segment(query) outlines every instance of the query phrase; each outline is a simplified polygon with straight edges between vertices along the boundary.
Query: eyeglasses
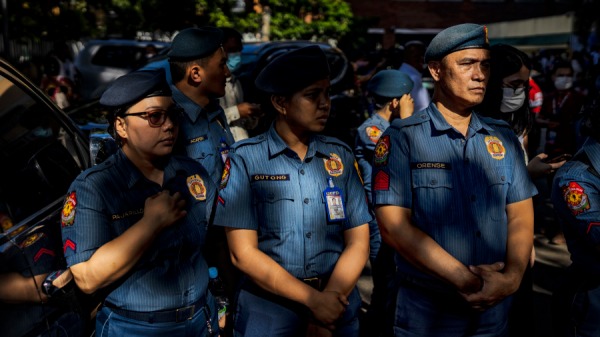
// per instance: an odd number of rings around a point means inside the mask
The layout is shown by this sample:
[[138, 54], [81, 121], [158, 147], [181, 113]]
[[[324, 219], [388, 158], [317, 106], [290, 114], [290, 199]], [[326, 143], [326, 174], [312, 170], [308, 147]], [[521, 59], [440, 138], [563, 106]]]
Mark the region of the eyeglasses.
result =
[[183, 113], [183, 109], [178, 106], [172, 106], [167, 109], [168, 110], [160, 109], [153, 110], [141, 112], [124, 113], [123, 117], [131, 116], [135, 116], [139, 117], [148, 121], [150, 127], [161, 127], [166, 122], [167, 116], [174, 124], [178, 124], [179, 120]]

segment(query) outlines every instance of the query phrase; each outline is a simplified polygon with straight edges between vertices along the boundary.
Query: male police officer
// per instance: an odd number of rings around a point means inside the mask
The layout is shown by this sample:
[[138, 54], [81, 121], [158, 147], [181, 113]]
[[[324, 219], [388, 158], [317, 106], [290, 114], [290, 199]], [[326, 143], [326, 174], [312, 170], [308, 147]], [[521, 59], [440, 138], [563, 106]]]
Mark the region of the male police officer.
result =
[[[357, 133], [354, 152], [364, 181], [364, 188], [368, 197], [370, 212], [373, 212], [371, 181], [372, 171], [372, 162], [375, 146], [382, 134], [389, 126], [391, 121], [397, 118], [406, 118], [412, 115], [414, 110], [413, 100], [410, 93], [413, 88], [413, 82], [409, 76], [397, 70], [381, 70], [370, 79], [367, 85], [367, 91], [377, 111], [358, 128]], [[377, 221], [374, 219], [369, 222], [370, 238], [370, 261], [372, 269], [373, 289], [367, 319], [362, 321], [372, 326], [367, 327], [363, 324], [363, 329], [368, 329], [372, 335], [377, 335], [373, 331], [386, 328], [385, 320], [391, 317], [389, 308], [394, 302], [390, 292], [394, 289], [394, 273], [393, 250], [387, 245], [382, 243]]]
[[373, 194], [377, 218], [383, 239], [398, 252], [396, 259], [400, 282], [393, 333], [397, 336], [501, 336], [507, 333], [508, 297], [518, 289], [532, 249], [533, 213], [531, 198], [535, 191], [527, 172], [518, 140], [506, 123], [476, 116], [471, 109], [483, 100], [489, 73], [489, 46], [486, 27], [474, 24], [461, 24], [442, 31], [431, 41], [424, 58], [436, 83], [432, 103], [425, 109], [408, 118], [393, 122], [379, 140], [374, 153]]
[[556, 308], [555, 322], [559, 323], [556, 330], [560, 336], [597, 336], [600, 332], [600, 322], [598, 318], [600, 314], [600, 137], [598, 131], [600, 127], [600, 109], [595, 105], [587, 125], [592, 131], [590, 136], [573, 158], [557, 171], [552, 185], [552, 200], [556, 210], [560, 217], [568, 248], [571, 255], [572, 264], [568, 268], [566, 281], [554, 294]]

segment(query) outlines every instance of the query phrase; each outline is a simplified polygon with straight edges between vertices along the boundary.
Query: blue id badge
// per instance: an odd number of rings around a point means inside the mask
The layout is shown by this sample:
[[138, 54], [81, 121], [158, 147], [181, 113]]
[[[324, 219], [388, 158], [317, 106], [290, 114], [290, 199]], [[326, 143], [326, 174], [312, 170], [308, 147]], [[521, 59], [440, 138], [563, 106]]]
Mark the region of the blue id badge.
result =
[[221, 138], [220, 140], [220, 144], [219, 151], [221, 155], [221, 158], [224, 164], [226, 161], [228, 156], [229, 150], [230, 149], [226, 142], [225, 138]]
[[345, 209], [343, 202], [343, 198], [342, 191], [334, 185], [333, 181], [330, 176], [328, 179], [328, 186], [323, 193], [325, 201], [327, 215], [328, 221], [333, 222], [341, 221], [346, 220]]

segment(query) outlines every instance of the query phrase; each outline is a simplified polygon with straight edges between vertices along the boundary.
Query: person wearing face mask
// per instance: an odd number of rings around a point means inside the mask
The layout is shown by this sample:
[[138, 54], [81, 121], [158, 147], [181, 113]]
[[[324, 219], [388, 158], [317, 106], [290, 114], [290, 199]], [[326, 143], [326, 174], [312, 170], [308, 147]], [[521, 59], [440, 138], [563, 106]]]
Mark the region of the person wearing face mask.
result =
[[236, 142], [240, 140], [248, 138], [248, 130], [254, 129], [258, 122], [261, 112], [259, 104], [251, 103], [244, 101], [244, 95], [242, 86], [235, 74], [242, 64], [242, 58], [241, 54], [242, 48], [242, 37], [240, 33], [234, 29], [225, 27], [220, 29], [223, 31], [223, 48], [227, 54], [227, 65], [231, 73], [227, 81], [225, 89], [225, 95], [219, 99], [219, 103], [223, 108], [231, 131]]
[[[528, 161], [527, 150], [528, 135], [531, 129], [533, 116], [530, 110], [530, 106], [527, 101], [529, 89], [531, 63], [529, 57], [523, 52], [509, 45], [499, 44], [490, 47], [491, 57], [491, 74], [482, 104], [475, 109], [479, 114], [489, 117], [506, 121], [511, 126], [521, 142], [524, 152], [528, 172], [531, 178], [536, 178], [553, 172], [566, 162], [546, 163], [544, 161], [548, 156], [543, 153], [537, 155]], [[519, 289], [514, 297], [514, 303], [509, 313], [509, 327], [511, 336], [529, 336], [534, 335], [533, 326], [533, 296], [531, 268], [535, 259], [535, 251], [532, 250], [529, 267], [525, 273]]]
[[536, 121], [539, 125], [547, 127], [544, 150], [551, 156], [564, 153], [573, 154], [577, 151], [577, 134], [575, 124], [577, 117], [580, 112], [584, 102], [584, 97], [573, 88], [574, 79], [572, 67], [570, 63], [565, 61], [559, 61], [554, 67], [551, 77], [554, 85], [554, 90], [545, 95], [544, 100], [540, 114]]

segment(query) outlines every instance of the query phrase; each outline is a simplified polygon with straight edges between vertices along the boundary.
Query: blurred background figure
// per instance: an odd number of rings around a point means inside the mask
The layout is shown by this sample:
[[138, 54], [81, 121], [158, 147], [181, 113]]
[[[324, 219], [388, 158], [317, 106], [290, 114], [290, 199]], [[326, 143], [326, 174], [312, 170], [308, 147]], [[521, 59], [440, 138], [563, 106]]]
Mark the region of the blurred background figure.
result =
[[414, 110], [417, 112], [427, 107], [431, 99], [426, 88], [423, 87], [422, 78], [423, 78], [422, 74], [424, 66], [424, 56], [426, 47], [425, 44], [419, 41], [409, 41], [404, 46], [404, 63], [400, 66], [399, 70], [408, 75], [414, 84], [413, 88], [410, 94], [414, 101]]
[[237, 141], [248, 138], [248, 130], [254, 129], [257, 125], [261, 113], [259, 104], [251, 103], [244, 101], [244, 94], [242, 86], [236, 75], [237, 72], [242, 64], [242, 36], [239, 32], [231, 28], [225, 27], [220, 29], [223, 31], [223, 48], [227, 54], [227, 65], [231, 74], [226, 83], [225, 90], [225, 95], [219, 99], [219, 103], [223, 109], [232, 134], [235, 141]]

